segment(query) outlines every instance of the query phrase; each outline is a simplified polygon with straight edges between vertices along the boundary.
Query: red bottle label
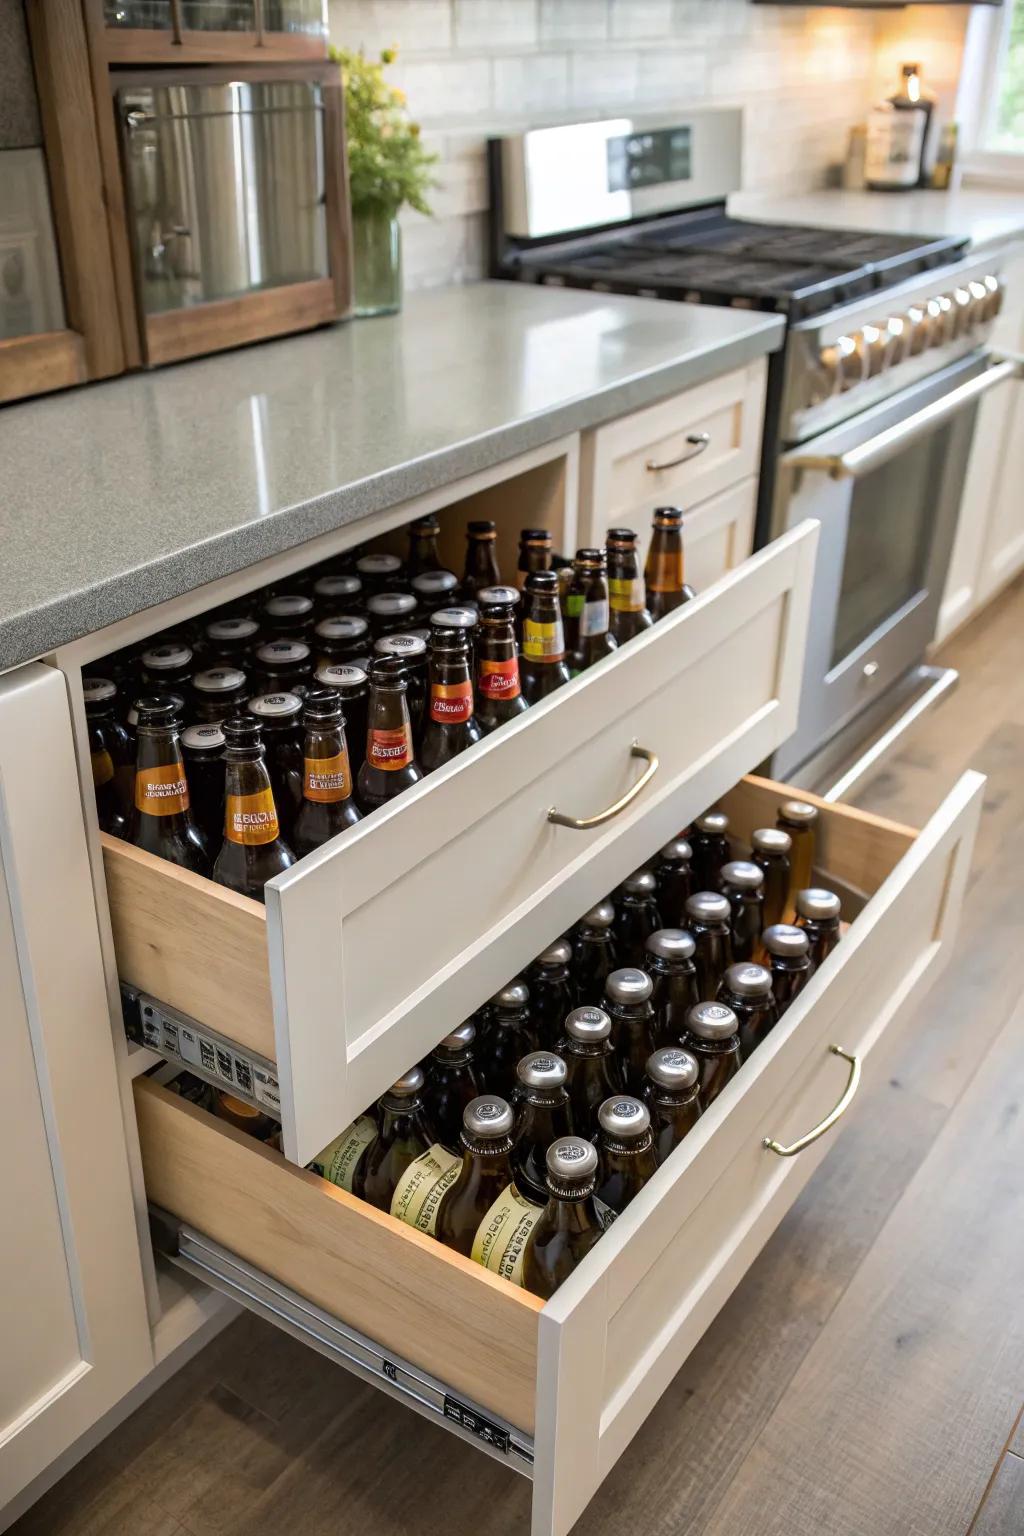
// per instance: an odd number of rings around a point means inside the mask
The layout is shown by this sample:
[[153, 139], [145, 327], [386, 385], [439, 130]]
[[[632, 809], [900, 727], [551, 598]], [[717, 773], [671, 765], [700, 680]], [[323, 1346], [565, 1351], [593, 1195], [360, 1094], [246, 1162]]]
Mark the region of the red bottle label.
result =
[[431, 689], [430, 712], [431, 719], [437, 722], [464, 723], [473, 717], [473, 696], [471, 682], [467, 679], [454, 685], [434, 684]]
[[481, 659], [478, 670], [478, 687], [482, 696], [492, 700], [515, 698], [520, 695], [521, 690], [518, 657], [512, 657], [505, 660], [495, 660]]
[[372, 766], [385, 771], [395, 771], [408, 766], [413, 760], [411, 728], [408, 724], [394, 729], [375, 729], [370, 732], [367, 753], [367, 761]]

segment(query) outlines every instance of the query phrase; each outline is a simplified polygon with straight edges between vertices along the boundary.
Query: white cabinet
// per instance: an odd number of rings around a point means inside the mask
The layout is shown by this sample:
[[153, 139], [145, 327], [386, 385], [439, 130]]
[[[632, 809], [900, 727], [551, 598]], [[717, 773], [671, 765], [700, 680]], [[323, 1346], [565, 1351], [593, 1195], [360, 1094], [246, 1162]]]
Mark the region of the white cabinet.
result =
[[64, 676], [52, 669], [34, 664], [0, 679], [0, 997], [4, 1045], [3, 1111], [0, 1115], [0, 1227], [4, 1234], [0, 1266], [0, 1509], [147, 1374], [153, 1359], [119, 1090]]

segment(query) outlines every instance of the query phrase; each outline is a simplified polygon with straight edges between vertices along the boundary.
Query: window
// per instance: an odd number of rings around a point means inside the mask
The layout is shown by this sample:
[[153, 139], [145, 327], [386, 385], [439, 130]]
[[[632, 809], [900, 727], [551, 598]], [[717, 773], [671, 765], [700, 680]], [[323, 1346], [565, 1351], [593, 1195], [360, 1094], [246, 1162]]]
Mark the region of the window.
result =
[[1000, 33], [997, 57], [996, 88], [993, 92], [993, 112], [985, 138], [985, 147], [996, 151], [1024, 153], [1024, 0], [1015, 0], [1006, 8], [1005, 21]]
[[961, 123], [963, 164], [966, 175], [983, 180], [1024, 183], [1024, 0], [1006, 0], [1000, 9], [974, 12], [970, 20], [957, 104], [957, 116]]

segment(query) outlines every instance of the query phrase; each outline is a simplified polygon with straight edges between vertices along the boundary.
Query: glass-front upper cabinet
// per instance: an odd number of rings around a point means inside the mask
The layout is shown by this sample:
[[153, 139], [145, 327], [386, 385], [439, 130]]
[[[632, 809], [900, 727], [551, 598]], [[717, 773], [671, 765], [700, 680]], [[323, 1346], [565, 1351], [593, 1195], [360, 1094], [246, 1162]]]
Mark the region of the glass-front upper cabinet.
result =
[[[191, 58], [210, 41], [209, 34], [219, 34], [217, 57], [228, 60], [232, 53], [223, 51], [224, 41], [233, 37], [237, 40], [240, 57], [248, 48], [259, 47], [264, 50], [302, 48], [303, 42], [315, 49], [320, 57], [325, 53], [328, 33], [326, 0], [103, 0], [105, 25], [114, 31], [165, 34], [154, 41], [165, 59], [165, 43], [189, 51]], [[135, 52], [140, 62], [145, 62], [145, 42], [143, 38]]]

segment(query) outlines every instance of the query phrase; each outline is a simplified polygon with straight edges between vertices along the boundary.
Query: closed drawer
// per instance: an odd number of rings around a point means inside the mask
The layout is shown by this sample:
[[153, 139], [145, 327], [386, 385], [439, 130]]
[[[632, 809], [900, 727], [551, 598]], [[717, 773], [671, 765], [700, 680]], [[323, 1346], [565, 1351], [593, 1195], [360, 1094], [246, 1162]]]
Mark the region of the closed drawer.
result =
[[[820, 801], [822, 876], [852, 893], [850, 911], [864, 903], [844, 939], [768, 1039], [570, 1280], [546, 1305], [299, 1168], [145, 1079], [136, 1084], [136, 1104], [149, 1199], [259, 1271], [270, 1287], [279, 1284], [373, 1341], [383, 1385], [419, 1370], [519, 1433], [519, 1470], [533, 1442], [534, 1536], [564, 1536], [825, 1153], [834, 1130], [789, 1159], [765, 1149], [765, 1136], [789, 1143], [821, 1122], [843, 1096], [849, 1068], [829, 1047], [858, 1054], [865, 1075], [878, 1069], [880, 1046], [942, 967], [958, 920], [981, 803], [982, 776], [968, 772], [921, 832]], [[792, 787], [750, 778], [726, 797], [733, 826], [740, 837], [768, 821]]]
[[[752, 558], [660, 624], [449, 765], [268, 884], [266, 908], [116, 840], [105, 839], [104, 858], [119, 976], [145, 992], [278, 1065], [285, 1150], [296, 1162], [306, 1163], [357, 1113], [632, 869], [786, 738], [795, 727], [817, 527], [809, 522]], [[621, 799], [640, 776], [633, 741], [659, 758], [655, 777], [611, 820], [583, 831], [552, 824], [548, 808], [585, 818]]]
[[710, 498], [688, 513], [684, 520], [685, 562], [686, 580], [699, 593], [749, 557], [753, 546], [758, 480], [749, 478]]

